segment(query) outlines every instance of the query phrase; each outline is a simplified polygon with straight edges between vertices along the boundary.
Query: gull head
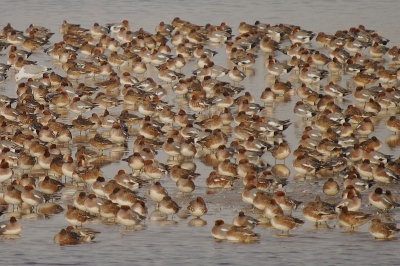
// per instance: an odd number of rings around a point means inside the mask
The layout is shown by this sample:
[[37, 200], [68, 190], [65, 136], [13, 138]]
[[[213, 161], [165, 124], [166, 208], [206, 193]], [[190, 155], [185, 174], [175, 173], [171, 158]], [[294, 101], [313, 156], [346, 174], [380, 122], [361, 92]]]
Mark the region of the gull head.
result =
[[16, 74], [15, 75], [15, 80], [18, 81], [23, 78], [19, 75], [19, 73], [18, 73]]

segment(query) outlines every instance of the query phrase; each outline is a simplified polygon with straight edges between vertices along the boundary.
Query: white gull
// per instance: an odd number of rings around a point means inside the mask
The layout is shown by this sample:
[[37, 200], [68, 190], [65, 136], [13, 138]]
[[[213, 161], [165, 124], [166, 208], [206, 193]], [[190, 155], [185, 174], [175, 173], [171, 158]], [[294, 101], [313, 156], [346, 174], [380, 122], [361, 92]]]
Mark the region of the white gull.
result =
[[32, 78], [34, 79], [41, 78], [43, 74], [52, 69], [42, 65], [24, 65], [20, 70], [15, 76], [16, 81], [19, 81], [20, 79], [27, 78], [27, 79]]

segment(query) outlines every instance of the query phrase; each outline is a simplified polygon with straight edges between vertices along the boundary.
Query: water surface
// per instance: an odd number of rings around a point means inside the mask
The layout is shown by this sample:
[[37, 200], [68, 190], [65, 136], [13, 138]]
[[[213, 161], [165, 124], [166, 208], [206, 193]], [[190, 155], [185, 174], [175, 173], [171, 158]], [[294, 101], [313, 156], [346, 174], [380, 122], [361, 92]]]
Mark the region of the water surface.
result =
[[[240, 196], [242, 186], [238, 184], [231, 190], [208, 193], [204, 181], [212, 169], [196, 158], [197, 172], [202, 174], [195, 182], [197, 187], [192, 196], [204, 196], [210, 212], [204, 217], [208, 225], [201, 227], [189, 227], [189, 221], [193, 218], [182, 219], [175, 217], [176, 223], [163, 224], [147, 221], [145, 229], [127, 232], [122, 226], [96, 223], [87, 226], [101, 232], [96, 239], [96, 243], [76, 246], [58, 246], [53, 243], [53, 236], [68, 224], [62, 214], [45, 216], [39, 214], [21, 215], [16, 217], [22, 221], [24, 229], [20, 237], [15, 239], [1, 238], [2, 256], [1, 262], [5, 265], [38, 264], [43, 265], [94, 265], [118, 263], [129, 265], [188, 265], [222, 264], [229, 265], [252, 265], [265, 262], [269, 265], [276, 264], [334, 265], [345, 264], [373, 264], [394, 265], [400, 258], [398, 254], [398, 241], [375, 241], [368, 232], [368, 225], [361, 226], [354, 235], [337, 226], [331, 229], [315, 229], [310, 222], [293, 232], [294, 237], [278, 237], [273, 229], [261, 226], [253, 230], [261, 235], [259, 242], [249, 245], [215, 241], [210, 233], [214, 220], [221, 219], [230, 222], [240, 209], [252, 214]], [[158, 1], [43, 1], [33, 0], [19, 4], [12, 1], [3, 1], [0, 23], [1, 28], [10, 22], [13, 27], [23, 30], [32, 23], [48, 27], [56, 33], [52, 38], [52, 42], [60, 41], [61, 36], [58, 29], [63, 20], [90, 28], [95, 21], [103, 24], [127, 19], [134, 30], [142, 28], [151, 32], [160, 21], [170, 22], [176, 16], [200, 25], [208, 23], [215, 24], [225, 21], [235, 30], [241, 21], [253, 23], [257, 20], [267, 23], [283, 23], [294, 24], [315, 32], [323, 31], [330, 34], [362, 24], [391, 40], [389, 46], [400, 45], [400, 29], [397, 25], [398, 9], [400, 5], [397, 1], [293, 1], [210, 1]], [[295, 95], [264, 110], [265, 114], [281, 119], [290, 119], [293, 123], [283, 136], [291, 145], [292, 150], [296, 148], [299, 136], [308, 122], [295, 117], [292, 112], [294, 104], [298, 99]], [[286, 190], [290, 196], [303, 201], [311, 200], [316, 192], [320, 193], [324, 180], [295, 180], [290, 157], [285, 160], [291, 172]], [[254, 67], [254, 75], [249, 75], [241, 84], [255, 96], [259, 96], [261, 92], [271, 81], [264, 66], [265, 56], [258, 52], [260, 57]], [[191, 199], [182, 197], [172, 182], [166, 177], [161, 182], [181, 206], [186, 206]], [[126, 163], [115, 161], [102, 169], [105, 176], [110, 179], [120, 169], [130, 170]], [[389, 114], [382, 114], [374, 134], [384, 141], [391, 135], [383, 124]], [[11, 74], [10, 79], [3, 83], [1, 93], [15, 97], [15, 83]], [[214, 61], [218, 64], [230, 67], [222, 45], [211, 47], [219, 52]], [[396, 158], [400, 155], [399, 148], [384, 146], [381, 151], [390, 154]], [[68, 188], [63, 191], [64, 197], [57, 202], [64, 206], [75, 189]], [[132, 137], [126, 150], [117, 156], [124, 158], [132, 152]], [[51, 64], [47, 57], [33, 54], [33, 59], [46, 64]], [[188, 76], [195, 67], [192, 62], [184, 71]], [[270, 164], [275, 163], [268, 153], [263, 158]], [[168, 159], [161, 153], [157, 157], [162, 163]], [[301, 218], [301, 209], [293, 212], [294, 216]], [[179, 103], [170, 92], [167, 99]], [[344, 77], [339, 83], [345, 87], [348, 78]], [[146, 74], [157, 76], [153, 68]], [[155, 208], [149, 200], [149, 213]], [[399, 187], [390, 188], [394, 193], [398, 193]], [[370, 207], [364, 207], [364, 211], [375, 211]], [[0, 62], [5, 62], [5, 56], [0, 56]], [[397, 209], [392, 217], [398, 219]], [[365, 195], [363, 205], [368, 203]], [[146, 188], [139, 192], [145, 195]], [[115, 115], [121, 110], [113, 110]], [[61, 75], [62, 70], [55, 68]], [[350, 103], [344, 102], [342, 107]], [[72, 151], [76, 148], [74, 143]]]

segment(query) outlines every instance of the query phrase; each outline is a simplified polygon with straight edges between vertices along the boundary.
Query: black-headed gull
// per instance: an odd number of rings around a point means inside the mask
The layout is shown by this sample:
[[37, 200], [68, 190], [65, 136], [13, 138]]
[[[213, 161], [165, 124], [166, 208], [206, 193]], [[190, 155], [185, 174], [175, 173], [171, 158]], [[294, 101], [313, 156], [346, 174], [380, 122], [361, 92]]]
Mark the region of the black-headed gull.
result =
[[50, 70], [52, 69], [42, 65], [24, 65], [20, 70], [15, 76], [16, 81], [19, 81], [20, 79], [27, 78], [34, 78], [32, 79], [41, 78], [43, 74]]

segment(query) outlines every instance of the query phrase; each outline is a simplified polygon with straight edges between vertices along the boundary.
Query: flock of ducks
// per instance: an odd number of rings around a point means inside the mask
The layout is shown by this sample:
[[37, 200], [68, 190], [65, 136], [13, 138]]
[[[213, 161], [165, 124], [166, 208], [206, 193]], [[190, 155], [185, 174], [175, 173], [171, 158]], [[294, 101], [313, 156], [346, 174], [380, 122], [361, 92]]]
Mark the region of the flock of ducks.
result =
[[[16, 97], [0, 96], [1, 151], [0, 178], [3, 188], [2, 209], [10, 218], [0, 224], [0, 234], [15, 235], [23, 230], [16, 217], [20, 213], [63, 214], [69, 226], [61, 229], [53, 238], [60, 245], [91, 242], [98, 232], [82, 226], [95, 220], [111, 225], [116, 224], [135, 229], [145, 226], [145, 221], [164, 221], [176, 214], [180, 217], [194, 216], [192, 225], [203, 226], [207, 224], [201, 217], [207, 214], [210, 197], [193, 194], [197, 186], [207, 186], [218, 201], [232, 189], [241, 189], [242, 206], [251, 206], [251, 210], [243, 208], [230, 224], [221, 219], [216, 220], [210, 232], [215, 239], [244, 242], [258, 241], [260, 235], [252, 230], [263, 223], [287, 234], [306, 222], [291, 214], [302, 205], [302, 217], [318, 226], [337, 218], [341, 226], [352, 230], [370, 221], [369, 232], [377, 239], [393, 239], [398, 231], [391, 210], [399, 206], [395, 194], [400, 176], [400, 160], [379, 151], [383, 144], [373, 133], [379, 120], [384, 120], [388, 131], [397, 134], [400, 130], [400, 121], [397, 116], [400, 100], [397, 84], [400, 78], [400, 50], [395, 46], [389, 48], [387, 39], [361, 25], [329, 35], [324, 33], [316, 34], [293, 25], [240, 22], [236, 32], [227, 24], [200, 26], [175, 17], [170, 24], [160, 22], [153, 32], [132, 28], [127, 20], [102, 26], [96, 22], [90, 29], [64, 21], [59, 29], [63, 40], [51, 42], [53, 34], [50, 29], [32, 24], [25, 31], [18, 30], [8, 24], [1, 30], [0, 51], [6, 60], [0, 64], [0, 82], [9, 85], [13, 77], [16, 82]], [[266, 110], [293, 98], [297, 99], [292, 112], [306, 125], [296, 148], [290, 146], [282, 134], [293, 122], [270, 116]], [[295, 200], [302, 195], [284, 191], [285, 184], [292, 181], [285, 159], [292, 155], [296, 177], [325, 179], [322, 191], [314, 191], [315, 200], [305, 203]], [[261, 61], [267, 70], [266, 87], [260, 95], [240, 84], [254, 75], [253, 65]], [[100, 168], [116, 162], [131, 170], [115, 170], [115, 176], [104, 176]], [[212, 47], [225, 48], [227, 65], [217, 65], [213, 59], [220, 55]], [[196, 160], [214, 169], [209, 173], [196, 173]], [[30, 59], [37, 55], [44, 56], [51, 65], [41, 65]], [[364, 211], [366, 204], [372, 205], [379, 214]], [[74, 196], [67, 198], [62, 192], [73, 188]], [[339, 82], [345, 75], [350, 77], [345, 88]], [[165, 154], [169, 160], [161, 163], [159, 153]], [[178, 197], [189, 204], [183, 206], [178, 205]], [[149, 204], [155, 204], [154, 212], [148, 213]], [[133, 142], [133, 150], [128, 149], [128, 142]], [[266, 157], [275, 161], [272, 165], [266, 161]]]

